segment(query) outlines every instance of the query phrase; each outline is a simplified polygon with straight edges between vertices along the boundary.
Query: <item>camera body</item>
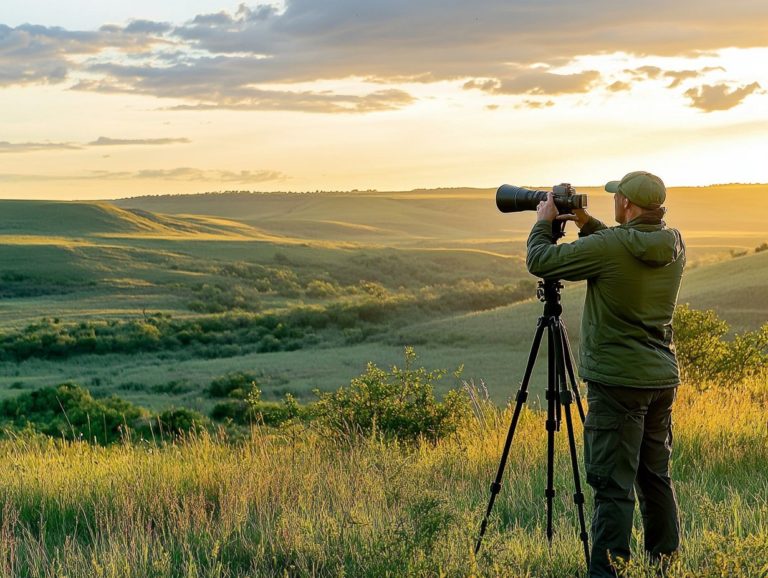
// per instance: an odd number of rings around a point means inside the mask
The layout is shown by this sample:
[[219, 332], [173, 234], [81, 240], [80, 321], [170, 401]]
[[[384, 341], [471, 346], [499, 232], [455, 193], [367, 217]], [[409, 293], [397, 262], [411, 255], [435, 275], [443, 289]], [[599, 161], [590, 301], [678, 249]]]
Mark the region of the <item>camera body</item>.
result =
[[[496, 200], [498, 209], [503, 213], [535, 210], [540, 201], [546, 201], [548, 192], [523, 188], [504, 184], [497, 189]], [[561, 214], [572, 213], [574, 209], [582, 209], [587, 207], [587, 194], [577, 194], [574, 188], [568, 183], [562, 183], [559, 185], [555, 185], [552, 189], [555, 204]]]

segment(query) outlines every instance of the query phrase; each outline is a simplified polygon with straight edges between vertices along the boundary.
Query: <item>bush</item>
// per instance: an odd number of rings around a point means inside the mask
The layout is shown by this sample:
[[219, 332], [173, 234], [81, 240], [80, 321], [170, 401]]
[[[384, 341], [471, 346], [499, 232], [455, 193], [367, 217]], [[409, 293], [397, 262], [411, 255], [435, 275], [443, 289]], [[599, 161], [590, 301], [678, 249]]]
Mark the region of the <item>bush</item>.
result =
[[50, 436], [94, 440], [100, 443], [107, 443], [119, 440], [127, 428], [131, 427], [146, 414], [141, 408], [115, 396], [99, 400], [93, 398], [89, 391], [75, 384], [67, 383], [54, 387], [46, 387], [0, 402], [0, 419], [13, 429], [21, 429], [30, 428]]
[[195, 431], [203, 429], [208, 425], [209, 421], [205, 416], [194, 410], [186, 408], [177, 408], [167, 410], [158, 415], [156, 419], [163, 431], [177, 435], [186, 433], [190, 431]]
[[[373, 363], [368, 364], [365, 372], [352, 380], [348, 387], [341, 387], [336, 392], [318, 393], [317, 412], [320, 422], [338, 434], [345, 435], [350, 432], [359, 432], [367, 436], [378, 431], [387, 437], [412, 441], [420, 437], [435, 441], [456, 431], [458, 427], [471, 413], [469, 399], [464, 391], [450, 390], [442, 402], [437, 401], [434, 394], [434, 385], [445, 376], [446, 370], [429, 371], [423, 367], [413, 369], [412, 365], [417, 357], [412, 347], [405, 347], [405, 368], [392, 367], [389, 372], [379, 368]], [[454, 375], [459, 376], [460, 369]]]
[[214, 398], [223, 398], [230, 397], [244, 399], [249, 391], [253, 388], [258, 386], [255, 375], [244, 372], [230, 372], [223, 376], [216, 379], [211, 382], [206, 391], [208, 396]]
[[729, 330], [728, 324], [717, 316], [713, 310], [702, 311], [691, 308], [687, 303], [676, 308], [673, 320], [675, 346], [682, 379], [702, 387], [711, 382], [730, 383], [738, 382], [765, 371], [768, 366], [768, 324], [763, 325], [759, 330], [735, 335], [730, 341], [724, 339]]

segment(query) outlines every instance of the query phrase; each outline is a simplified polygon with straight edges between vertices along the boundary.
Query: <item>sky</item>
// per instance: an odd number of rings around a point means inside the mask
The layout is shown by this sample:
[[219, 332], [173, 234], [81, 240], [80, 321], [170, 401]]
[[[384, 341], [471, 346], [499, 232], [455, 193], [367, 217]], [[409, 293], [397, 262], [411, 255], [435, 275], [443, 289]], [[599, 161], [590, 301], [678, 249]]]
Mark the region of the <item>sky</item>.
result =
[[1, 0], [0, 19], [0, 198], [59, 199], [105, 199], [138, 195], [232, 190], [289, 191], [494, 187], [503, 183], [543, 187], [566, 181], [580, 186], [601, 184], [635, 170], [654, 171], [670, 186], [768, 182], [768, 2], [761, 0], [694, 0], [633, 2], [622, 0], [287, 0], [259, 4], [206, 0], [56, 0]]

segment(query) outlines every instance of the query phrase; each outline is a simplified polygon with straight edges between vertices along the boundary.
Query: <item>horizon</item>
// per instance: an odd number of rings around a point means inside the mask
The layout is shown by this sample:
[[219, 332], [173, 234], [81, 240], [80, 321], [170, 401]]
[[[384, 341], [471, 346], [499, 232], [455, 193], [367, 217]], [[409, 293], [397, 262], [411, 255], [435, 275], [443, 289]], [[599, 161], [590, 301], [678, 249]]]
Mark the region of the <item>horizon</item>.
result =
[[652, 10], [594, 0], [574, 8], [570, 3], [532, 10], [515, 3], [492, 0], [477, 5], [426, 3], [291, 0], [247, 3], [211, 0], [117, 3], [71, 0], [64, 9], [39, 0], [7, 0], [0, 20], [0, 103], [9, 114], [0, 141], [0, 198], [104, 200], [158, 194], [199, 194], [201, 190], [334, 191], [439, 189], [446, 183], [475, 183], [472, 188], [493, 188], [502, 182], [547, 182], [553, 174], [567, 175], [572, 182], [606, 182], [639, 168], [660, 175], [670, 188], [736, 183], [767, 183], [768, 72], [762, 64], [768, 59], [768, 7], [745, 2], [661, 5]]
[[[211, 190], [173, 193], [162, 192], [146, 193], [116, 197], [72, 198], [67, 199], [38, 197], [32, 198], [0, 197], [0, 201], [65, 202], [81, 203], [119, 201], [157, 197], [169, 197], [215, 195], [302, 195], [325, 194], [359, 195], [372, 194], [404, 194], [424, 192], [429, 193], [446, 192], [464, 190], [481, 192], [486, 191], [494, 191], [499, 187], [460, 186], [438, 186], [433, 188], [389, 189], [385, 190], [373, 189], [354, 189], [278, 190], [236, 189]], [[731, 183], [717, 183], [701, 185], [684, 185], [668, 186], [667, 190], [725, 188], [730, 187], [768, 187], [768, 182], [735, 182]], [[613, 195], [604, 190], [604, 185], [580, 185], [576, 184], [572, 185], [576, 191], [583, 190], [590, 190], [590, 194]], [[547, 186], [527, 184], [518, 186], [546, 191], [552, 188]]]

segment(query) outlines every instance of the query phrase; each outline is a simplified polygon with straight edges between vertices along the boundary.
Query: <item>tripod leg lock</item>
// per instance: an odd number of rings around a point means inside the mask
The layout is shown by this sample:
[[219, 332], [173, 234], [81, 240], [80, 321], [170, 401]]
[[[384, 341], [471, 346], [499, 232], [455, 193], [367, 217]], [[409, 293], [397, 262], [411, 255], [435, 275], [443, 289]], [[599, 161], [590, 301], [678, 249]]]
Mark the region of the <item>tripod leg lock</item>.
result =
[[561, 390], [559, 393], [559, 397], [561, 404], [566, 405], [570, 405], [573, 400], [573, 396], [571, 391], [565, 390]]
[[516, 398], [516, 402], [521, 404], [526, 402], [527, 401], [528, 393], [526, 390], [520, 389], [517, 393]]
[[545, 497], [550, 498], [554, 498], [556, 493], [557, 492], [553, 489], [547, 488], [545, 491]]
[[558, 424], [557, 420], [546, 420], [546, 431], [558, 431]]
[[496, 482], [492, 482], [494, 483], [491, 483], [490, 490], [493, 495], [495, 495], [499, 493], [501, 489], [501, 483]]
[[574, 503], [578, 505], [584, 504], [585, 502], [585, 498], [583, 493], [575, 493], [573, 497], [574, 497]]

